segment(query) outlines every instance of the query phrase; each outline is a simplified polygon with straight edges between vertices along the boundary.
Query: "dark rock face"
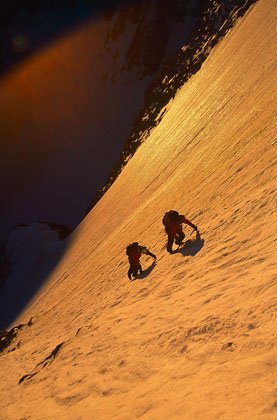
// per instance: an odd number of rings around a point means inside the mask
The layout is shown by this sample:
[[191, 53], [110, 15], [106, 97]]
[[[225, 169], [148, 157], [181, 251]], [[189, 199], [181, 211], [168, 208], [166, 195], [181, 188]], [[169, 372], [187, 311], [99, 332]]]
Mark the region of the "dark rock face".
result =
[[[129, 46], [126, 61], [122, 70], [129, 71], [136, 67], [140, 78], [156, 73], [166, 54], [166, 48], [173, 26], [193, 16], [197, 17], [205, 2], [188, 0], [178, 1], [179, 0], [163, 1], [154, 0], [150, 1], [140, 0], [135, 2], [130, 2], [124, 1], [118, 6], [115, 20], [109, 31], [106, 41], [106, 46], [115, 41], [124, 31], [128, 23], [130, 23], [136, 26], [135, 32], [132, 40]], [[194, 6], [195, 2], [198, 6]]]
[[134, 121], [131, 134], [126, 143], [125, 148], [122, 154], [123, 162], [133, 154], [133, 149], [136, 149], [136, 144], [141, 143], [143, 137], [152, 130], [160, 122], [161, 118], [157, 118], [161, 110], [175, 95], [178, 90], [192, 75], [198, 71], [212, 49], [226, 34], [234, 25], [238, 18], [244, 15], [249, 7], [255, 0], [244, 1], [240, 0], [225, 2], [218, 0], [211, 0], [205, 2], [204, 6], [201, 11], [202, 15], [199, 19], [189, 39], [175, 55], [167, 60], [163, 65], [155, 80], [149, 85], [145, 93], [145, 100], [144, 107]]

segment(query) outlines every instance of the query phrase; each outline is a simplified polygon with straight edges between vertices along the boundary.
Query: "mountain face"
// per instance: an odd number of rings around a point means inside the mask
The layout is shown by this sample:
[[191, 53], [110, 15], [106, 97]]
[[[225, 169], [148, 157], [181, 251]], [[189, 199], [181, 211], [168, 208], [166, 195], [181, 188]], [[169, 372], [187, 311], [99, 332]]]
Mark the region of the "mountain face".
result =
[[[69, 232], [75, 227], [112, 184], [130, 158], [165, 114], [167, 105], [174, 97], [179, 88], [199, 69], [213, 47], [245, 12], [253, 1], [238, 1], [225, 4], [218, 1], [181, 1], [161, 2], [154, 0], [148, 2], [142, 1], [123, 1], [110, 3], [108, 8], [104, 4], [79, 1], [73, 4], [57, 3], [27, 5], [23, 2], [20, 10], [13, 9], [13, 17], [3, 33], [7, 37], [17, 28], [23, 31], [30, 47], [29, 56], [15, 69], [0, 79], [0, 132], [1, 150], [0, 161], [3, 175], [0, 181], [0, 192], [4, 198], [0, 211], [0, 242], [19, 225], [31, 226], [41, 220], [48, 221], [49, 228], [66, 225]], [[1, 285], [5, 284], [17, 266], [7, 258], [7, 248], [2, 244], [1, 261]], [[42, 31], [35, 47], [31, 48], [39, 23], [43, 23], [46, 36], [43, 49], [37, 50]], [[49, 34], [58, 32], [57, 21], [66, 32], [55, 40]], [[75, 27], [69, 32], [68, 23], [73, 21], [75, 16]], [[30, 257], [25, 260], [32, 261], [32, 247], [27, 247]]]
[[[93, 3], [80, 2], [70, 7], [60, 3], [41, 9], [39, 5], [22, 9], [2, 31], [1, 39], [5, 41], [6, 56], [10, 54], [23, 54], [24, 58], [18, 65], [5, 72], [0, 80], [0, 130], [1, 152], [0, 161], [2, 173], [0, 184], [0, 193], [5, 199], [1, 208], [0, 238], [4, 239], [16, 224], [23, 223], [29, 224], [39, 220], [48, 220], [73, 227], [81, 221], [86, 209], [98, 190], [105, 184], [120, 155], [136, 114], [143, 105], [145, 90], [155, 76], [163, 62], [185, 43], [197, 19], [197, 9], [193, 1], [158, 2], [153, 0], [149, 2], [140, 1], [112, 3], [113, 8], [98, 7]], [[70, 31], [69, 25], [75, 12], [78, 18]], [[20, 36], [26, 45], [26, 52], [20, 51]], [[52, 36], [59, 31], [57, 22], [61, 22], [62, 31], [59, 37]], [[41, 28], [45, 28], [45, 40]], [[88, 14], [91, 7], [94, 14]]]
[[107, 35], [106, 46], [108, 49], [121, 36], [130, 24], [135, 26], [135, 31], [128, 48], [125, 60], [118, 69], [118, 71], [126, 71], [127, 73], [134, 69], [138, 78], [143, 78], [148, 75], [154, 74], [158, 70], [164, 59], [173, 54], [184, 45], [187, 40], [200, 16], [205, 3], [204, 1], [197, 2], [192, 0], [182, 1], [160, 2], [156, 0], [148, 2], [142, 1], [131, 2], [125, 1], [118, 7]]
[[167, 110], [167, 106], [174, 97], [182, 85], [194, 74], [199, 70], [214, 46], [225, 36], [235, 23], [248, 9], [255, 0], [244, 1], [238, 0], [234, 2], [222, 2], [218, 0], [203, 2], [198, 2], [196, 9], [194, 3], [187, 4], [187, 13], [189, 10], [190, 22], [186, 21], [186, 29], [190, 28], [188, 37], [186, 43], [182, 42], [181, 46], [161, 63], [160, 68], [155, 77], [149, 84], [145, 90], [143, 106], [134, 119], [130, 133], [124, 144], [120, 159], [114, 167], [107, 183], [98, 193], [88, 208], [88, 212], [103, 195], [112, 184], [119, 174], [124, 166], [133, 155], [137, 149], [146, 138], [154, 127], [161, 121]]
[[[224, 4], [216, 0], [199, 2], [185, 1], [160, 2], [154, 0], [149, 2], [141, 1], [128, 2], [124, 1], [109, 4], [109, 8], [95, 4], [80, 1], [71, 5], [49, 3], [46, 9], [36, 3], [18, 12], [10, 23], [9, 30], [19, 28], [29, 30], [30, 46], [39, 23], [44, 22], [46, 34], [57, 31], [57, 23], [72, 22], [75, 10], [75, 28], [56, 40], [48, 39], [48, 46], [40, 51], [35, 49], [22, 64], [0, 80], [0, 130], [1, 152], [0, 159], [3, 175], [0, 181], [0, 192], [4, 198], [0, 211], [0, 236], [2, 244], [5, 237], [13, 235], [13, 227], [19, 225], [29, 227], [41, 220], [48, 221], [49, 228], [54, 230], [60, 225], [67, 226], [65, 234], [69, 233], [114, 182], [124, 166], [153, 129], [163, 118], [169, 101], [173, 99], [178, 89], [199, 69], [213, 47], [245, 12], [251, 3], [238, 1]], [[17, 284], [17, 280], [10, 280], [23, 261], [17, 264], [9, 258], [6, 245], [1, 246], [1, 285]], [[12, 308], [17, 297], [16, 287], [11, 287], [5, 299], [8, 308]], [[32, 242], [26, 248], [26, 263], [30, 270], [34, 264]], [[39, 288], [48, 272], [45, 271], [35, 287], [30, 289], [24, 302], [28, 301]], [[57, 258], [50, 264], [53, 269], [61, 254], [57, 252]], [[21, 306], [15, 306], [14, 314], [20, 311]], [[88, 9], [92, 14], [88, 19]], [[51, 27], [53, 16], [55, 25]]]
[[[48, 230], [39, 235], [42, 226], [35, 225], [15, 232], [13, 244], [19, 258], [24, 252], [24, 238], [39, 250], [42, 243], [48, 243], [44, 254], [48, 258], [33, 261], [28, 282], [35, 283], [58, 248], [60, 253], [59, 263], [52, 267], [38, 293], [28, 302], [12, 324], [0, 332], [0, 413], [5, 420], [24, 419], [115, 419], [208, 419], [276, 419], [275, 373], [276, 369], [276, 240], [274, 228], [276, 221], [276, 101], [273, 88], [276, 77], [275, 30], [276, 1], [261, 0], [253, 5], [212, 51], [201, 67], [178, 91], [167, 106], [167, 112], [128, 162], [107, 192], [68, 238], [61, 242]], [[183, 244], [170, 255], [166, 250], [167, 235], [162, 224], [163, 214], [170, 209], [177, 210], [198, 226], [199, 233], [192, 232], [188, 225], [183, 226], [186, 236]], [[134, 241], [146, 246], [158, 257], [155, 265], [145, 254], [141, 259], [143, 273], [133, 281], [129, 281], [127, 274], [129, 267], [125, 246]], [[45, 235], [45, 242], [33, 239]]]
[[2, 56], [0, 87], [0, 139], [1, 151], [0, 162], [3, 176], [0, 181], [0, 195], [5, 198], [1, 207], [0, 240], [5, 238], [17, 224], [24, 223], [29, 224], [39, 220], [48, 220], [74, 228], [109, 187], [153, 127], [160, 121], [166, 110], [166, 106], [184, 82], [196, 72], [213, 47], [247, 9], [252, 0], [223, 3], [217, 0], [130, 1], [97, 2], [99, 1], [67, 1], [10, 3], [2, 16], [3, 24], [0, 33]]

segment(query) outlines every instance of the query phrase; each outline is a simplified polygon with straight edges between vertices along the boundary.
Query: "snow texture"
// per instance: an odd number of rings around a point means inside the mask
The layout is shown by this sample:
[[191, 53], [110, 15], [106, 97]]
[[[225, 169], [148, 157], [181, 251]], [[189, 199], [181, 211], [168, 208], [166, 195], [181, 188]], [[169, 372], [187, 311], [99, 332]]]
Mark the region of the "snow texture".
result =
[[[276, 78], [275, 33], [276, 2], [272, 0], [259, 0], [211, 53], [201, 68], [176, 95], [163, 119], [125, 167], [119, 177], [67, 241], [65, 253], [41, 291], [16, 320], [21, 326], [16, 335], [10, 333], [12, 352], [6, 346], [0, 356], [0, 413], [5, 420], [24, 419], [172, 419], [276, 419], [276, 241], [274, 227], [276, 219], [276, 143], [274, 135], [276, 104], [272, 86]], [[166, 239], [161, 221], [164, 212], [172, 208], [178, 210], [199, 227], [200, 237], [185, 228], [187, 242], [171, 256], [165, 249]], [[125, 252], [126, 244], [137, 240], [158, 256], [157, 264], [151, 269], [151, 260], [146, 257], [142, 260], [145, 275], [131, 283], [127, 277], [128, 264]]]

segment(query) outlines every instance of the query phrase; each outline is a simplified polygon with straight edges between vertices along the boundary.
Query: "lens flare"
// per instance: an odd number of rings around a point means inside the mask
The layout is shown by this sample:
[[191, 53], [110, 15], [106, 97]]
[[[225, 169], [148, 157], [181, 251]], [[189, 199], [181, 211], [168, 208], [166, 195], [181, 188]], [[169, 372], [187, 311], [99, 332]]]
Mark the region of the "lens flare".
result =
[[18, 53], [22, 53], [26, 52], [29, 48], [29, 42], [27, 38], [25, 36], [21, 35], [16, 35], [12, 40], [12, 44], [14, 51]]

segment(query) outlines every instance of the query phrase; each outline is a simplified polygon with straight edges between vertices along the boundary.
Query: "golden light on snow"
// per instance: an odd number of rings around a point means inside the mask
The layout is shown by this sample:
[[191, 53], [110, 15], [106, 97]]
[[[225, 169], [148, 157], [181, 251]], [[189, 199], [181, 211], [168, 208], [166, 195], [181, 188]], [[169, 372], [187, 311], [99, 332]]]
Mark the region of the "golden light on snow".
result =
[[[48, 280], [44, 288], [16, 322], [25, 324], [13, 345], [13, 351], [7, 351], [0, 358], [1, 415], [8, 419], [31, 416], [38, 419], [45, 415], [49, 418], [116, 419], [236, 419], [275, 418], [276, 398], [274, 393], [276, 356], [276, 328], [275, 295], [276, 251], [273, 226], [276, 214], [276, 158], [272, 141], [275, 126], [273, 94], [275, 41], [274, 37], [276, 1], [262, 0], [254, 5], [213, 51], [196, 76], [180, 89], [163, 120], [153, 131], [103, 198], [83, 221], [71, 237], [67, 252]], [[172, 256], [165, 251], [165, 236], [161, 220], [165, 211], [173, 207], [183, 213], [199, 227], [203, 242], [200, 248], [196, 237], [186, 230], [189, 245]], [[145, 245], [157, 256], [157, 264], [150, 274], [130, 283], [127, 277], [128, 264], [124, 247], [134, 239]], [[144, 270], [152, 263], [145, 257], [142, 263]], [[32, 316], [32, 326], [26, 324]]]

